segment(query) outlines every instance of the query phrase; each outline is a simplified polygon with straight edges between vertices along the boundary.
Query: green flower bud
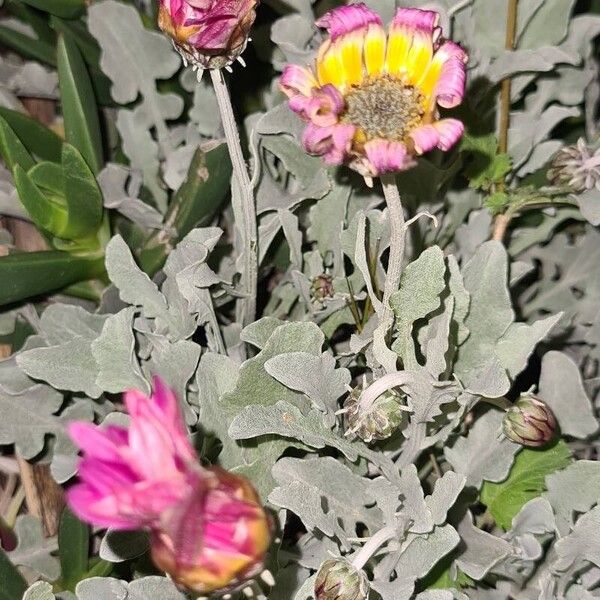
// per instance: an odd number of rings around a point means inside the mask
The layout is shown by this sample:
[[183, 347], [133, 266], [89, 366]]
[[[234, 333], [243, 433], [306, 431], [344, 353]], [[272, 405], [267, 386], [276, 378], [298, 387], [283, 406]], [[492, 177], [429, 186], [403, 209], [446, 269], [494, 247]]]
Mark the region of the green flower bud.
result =
[[522, 395], [512, 407], [507, 410], [503, 420], [503, 431], [505, 436], [516, 443], [531, 447], [543, 446], [552, 440], [555, 436], [557, 425], [555, 417], [550, 408], [538, 398], [530, 395]]
[[358, 570], [349, 562], [341, 558], [327, 560], [323, 562], [317, 574], [314, 590], [316, 600], [366, 600], [368, 596], [370, 587], [369, 582], [365, 574], [362, 570]]
[[385, 392], [371, 403], [364, 404], [360, 402], [361, 388], [357, 386], [347, 398], [344, 404], [346, 419], [346, 435], [354, 434], [367, 443], [374, 441], [387, 439], [396, 431], [403, 421], [404, 408], [400, 402], [401, 398], [396, 392], [389, 390]]

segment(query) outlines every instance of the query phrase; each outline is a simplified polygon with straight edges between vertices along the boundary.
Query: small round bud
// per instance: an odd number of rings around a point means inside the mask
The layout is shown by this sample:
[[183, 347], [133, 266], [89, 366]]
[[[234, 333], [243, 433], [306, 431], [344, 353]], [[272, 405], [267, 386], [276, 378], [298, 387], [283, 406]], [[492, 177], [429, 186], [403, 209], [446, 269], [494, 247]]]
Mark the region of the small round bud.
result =
[[333, 297], [333, 280], [331, 276], [326, 274], [321, 274], [313, 279], [310, 290], [312, 300], [321, 305], [325, 300]]
[[595, 149], [587, 145], [584, 139], [580, 139], [576, 145], [566, 147], [560, 150], [554, 157], [550, 168], [547, 173], [548, 180], [555, 186], [570, 186], [575, 192], [582, 193], [595, 187], [600, 189], [600, 149]]
[[505, 436], [511, 440], [524, 446], [535, 447], [543, 446], [552, 440], [555, 436], [557, 425], [555, 417], [550, 408], [538, 398], [528, 395], [522, 395], [512, 407], [507, 410], [503, 420], [503, 431]]
[[367, 443], [374, 441], [387, 439], [396, 431], [403, 421], [404, 407], [400, 404], [401, 397], [395, 392], [389, 389], [371, 403], [361, 405], [360, 398], [362, 389], [357, 386], [347, 398], [344, 404], [346, 419], [346, 435], [353, 434]]
[[341, 558], [327, 560], [323, 562], [317, 574], [314, 590], [315, 600], [366, 600], [368, 596], [370, 587], [369, 582], [365, 574], [362, 570], [358, 570], [349, 562]]

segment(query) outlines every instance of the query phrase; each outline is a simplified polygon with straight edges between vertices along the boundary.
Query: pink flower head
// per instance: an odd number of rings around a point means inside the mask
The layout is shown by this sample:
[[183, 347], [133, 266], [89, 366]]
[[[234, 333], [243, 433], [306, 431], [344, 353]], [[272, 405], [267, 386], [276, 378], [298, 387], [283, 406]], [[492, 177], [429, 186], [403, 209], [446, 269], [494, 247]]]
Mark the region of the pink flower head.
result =
[[153, 396], [148, 397], [137, 391], [126, 392], [125, 403], [132, 420], [128, 428], [114, 426], [100, 427], [86, 423], [74, 423], [69, 426], [69, 434], [85, 453], [79, 464], [79, 482], [67, 492], [67, 500], [72, 510], [83, 520], [98, 526], [126, 530], [145, 528], [151, 532], [152, 553], [157, 564], [169, 573], [176, 582], [198, 592], [212, 592], [243, 581], [260, 569], [270, 542], [269, 520], [251, 484], [242, 477], [230, 474], [217, 467], [203, 468], [188, 438], [176, 396], [156, 377]]
[[411, 168], [415, 164], [414, 157], [434, 149], [449, 150], [461, 137], [465, 127], [457, 119], [440, 119], [439, 108], [453, 108], [460, 104], [464, 95], [467, 55], [458, 45], [450, 41], [441, 41], [437, 12], [410, 8], [399, 8], [388, 30], [384, 29], [379, 15], [362, 3], [338, 7], [317, 20], [317, 25], [328, 30], [329, 36], [318, 50], [316, 61], [312, 69], [289, 64], [281, 76], [280, 87], [289, 99], [289, 107], [309, 124], [302, 141], [307, 152], [323, 157], [328, 164], [348, 164], [363, 175], [370, 177]]
[[172, 38], [187, 59], [203, 68], [221, 68], [233, 62], [243, 51], [247, 43], [249, 32], [255, 18], [255, 10], [259, 0], [160, 0], [159, 13], [159, 27]]

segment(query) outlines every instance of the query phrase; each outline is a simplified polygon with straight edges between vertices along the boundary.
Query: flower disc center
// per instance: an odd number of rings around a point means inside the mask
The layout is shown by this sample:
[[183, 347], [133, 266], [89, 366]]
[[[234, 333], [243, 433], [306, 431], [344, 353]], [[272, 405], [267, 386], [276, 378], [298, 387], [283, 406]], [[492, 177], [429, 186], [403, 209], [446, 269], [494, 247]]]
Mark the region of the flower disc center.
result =
[[404, 84], [399, 80], [388, 75], [384, 75], [366, 81], [351, 90], [345, 95], [346, 109], [340, 120], [354, 125], [362, 131], [368, 140], [379, 138], [391, 140], [403, 141], [411, 129], [419, 125], [424, 114], [423, 104], [424, 96], [418, 89]]

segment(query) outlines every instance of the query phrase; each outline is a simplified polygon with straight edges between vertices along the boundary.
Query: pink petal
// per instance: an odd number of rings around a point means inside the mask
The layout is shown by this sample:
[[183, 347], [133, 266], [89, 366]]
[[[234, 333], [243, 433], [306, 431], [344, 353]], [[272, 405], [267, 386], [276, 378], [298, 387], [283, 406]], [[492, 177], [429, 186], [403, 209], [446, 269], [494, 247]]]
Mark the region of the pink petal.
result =
[[452, 148], [461, 138], [464, 132], [464, 125], [460, 120], [448, 118], [439, 121], [433, 124], [439, 134], [440, 138], [438, 145], [439, 149], [446, 151]]
[[355, 127], [351, 125], [345, 125], [339, 124], [326, 127], [319, 127], [311, 123], [304, 132], [302, 141], [305, 149], [313, 155], [322, 156], [327, 164], [334, 165], [344, 164], [343, 163], [350, 149], [355, 131]]
[[437, 129], [432, 125], [423, 125], [412, 131], [409, 135], [413, 141], [415, 146], [415, 149], [418, 154], [422, 154], [428, 152], [437, 147], [440, 140], [440, 135]]
[[316, 125], [320, 127], [326, 127], [338, 123], [338, 116], [346, 105], [343, 97], [337, 89], [332, 85], [328, 84], [320, 88], [313, 90], [312, 94], [309, 98], [299, 94], [291, 98], [289, 102], [290, 108], [305, 119], [311, 121]]
[[439, 15], [436, 11], [431, 11], [414, 8], [398, 8], [391, 25], [403, 28], [420, 31], [428, 35], [432, 35], [437, 25], [439, 19]]
[[439, 78], [433, 94], [437, 99], [437, 103], [444, 108], [453, 108], [459, 105], [462, 101], [465, 93], [466, 71], [466, 62], [469, 58], [462, 48], [456, 44], [448, 41], [444, 43], [434, 56], [434, 61], [443, 61]]
[[370, 9], [363, 3], [358, 3], [345, 6], [341, 6], [330, 11], [315, 22], [317, 26], [327, 29], [333, 42], [339, 37], [361, 28], [365, 28], [372, 24], [376, 24], [383, 25], [379, 15]]
[[307, 68], [296, 65], [287, 65], [284, 69], [279, 82], [281, 90], [290, 98], [297, 94], [301, 94], [307, 97], [311, 95], [313, 88], [318, 87], [318, 83], [312, 72]]
[[128, 433], [126, 429], [118, 426], [99, 427], [93, 424], [84, 422], [73, 422], [67, 425], [67, 431], [70, 437], [83, 451], [101, 459], [108, 460], [119, 460], [119, 447], [127, 444]]
[[392, 141], [381, 139], [375, 139], [366, 143], [364, 148], [367, 160], [370, 164], [373, 176], [377, 176], [386, 173], [401, 171], [410, 168], [415, 164], [408, 152], [406, 145], [402, 142]]

